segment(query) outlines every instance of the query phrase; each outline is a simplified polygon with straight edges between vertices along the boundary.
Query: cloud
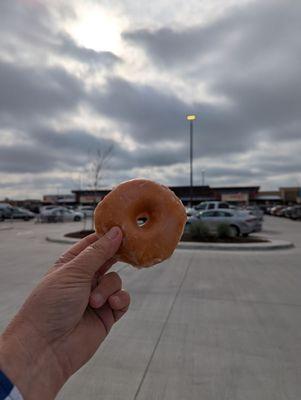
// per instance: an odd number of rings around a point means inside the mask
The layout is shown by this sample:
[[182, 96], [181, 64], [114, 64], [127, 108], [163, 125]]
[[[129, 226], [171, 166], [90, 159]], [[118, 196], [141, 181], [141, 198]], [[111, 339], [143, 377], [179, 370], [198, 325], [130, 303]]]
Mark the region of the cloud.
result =
[[117, 150], [118, 147], [113, 140], [96, 136], [83, 130], [63, 130], [59, 131], [43, 126], [37, 126], [33, 130], [27, 131], [19, 131], [11, 132], [1, 141], [0, 152], [0, 172], [26, 174], [30, 172], [43, 172], [57, 170], [71, 171], [80, 169], [85, 167], [89, 160], [93, 155], [95, 150], [107, 148], [114, 143]]
[[83, 130], [76, 129], [57, 131], [53, 129], [43, 127], [39, 127], [28, 135], [28, 140], [31, 140], [34, 146], [40, 146], [49, 149], [49, 151], [55, 151], [63, 154], [70, 153], [77, 157], [81, 154], [81, 158], [86, 158], [89, 153], [93, 152], [93, 150], [98, 149], [107, 148], [114, 144], [118, 147], [112, 139], [103, 138], [103, 137], [92, 134]]
[[[165, 143], [164, 148], [160, 144], [153, 146], [151, 153], [148, 146], [141, 146], [135, 151], [130, 150], [115, 140], [99, 136], [103, 133], [92, 134], [83, 130], [69, 130], [59, 131], [41, 126], [33, 131], [27, 132], [17, 132], [11, 135], [11, 144], [1, 144], [0, 151], [1, 162], [0, 163], [0, 172], [26, 174], [30, 172], [34, 173], [50, 171], [62, 169], [65, 171], [77, 171], [84, 170], [90, 162], [96, 160], [96, 150], [104, 151], [112, 146], [112, 152], [108, 166], [111, 171], [118, 171], [123, 169], [132, 170], [136, 168], [152, 166], [152, 165], [163, 166], [173, 165], [177, 163], [183, 162], [183, 155], [187, 151], [181, 146], [176, 146], [172, 143]], [[19, 141], [17, 144], [17, 137]]]
[[148, 52], [151, 58], [158, 64], [170, 68], [176, 67], [182, 64], [185, 64], [193, 62], [199, 58], [201, 53], [207, 51], [211, 48], [214, 38], [210, 36], [208, 41], [202, 40], [202, 35], [205, 40], [206, 34], [204, 28], [193, 28], [182, 31], [178, 31], [172, 28], [164, 27], [157, 30], [151, 30], [147, 28], [124, 32], [122, 37], [126, 40], [142, 47]]
[[[123, 38], [143, 48], [151, 57], [154, 61], [171, 69], [185, 64], [191, 66], [198, 60], [205, 62], [211, 57], [215, 59], [228, 53], [230, 59], [234, 56], [242, 62], [250, 61], [253, 63], [259, 61], [256, 57], [261, 56], [265, 57], [274, 53], [275, 49], [280, 48], [284, 49], [300, 48], [300, 42], [298, 41], [299, 21], [301, 10], [301, 4], [292, 0], [288, 0], [285, 5], [281, 0], [266, 0], [265, 2], [253, 1], [248, 4], [238, 4], [230, 8], [218, 18], [205, 24], [182, 28], [163, 27], [159, 29], [152, 29], [148, 28], [128, 30], [123, 33]], [[281, 31], [281, 35], [274, 32], [275, 26]]]
[[199, 117], [195, 124], [195, 150], [197, 154], [201, 153], [214, 155], [242, 151], [248, 147], [254, 138], [255, 133], [250, 132], [244, 115], [240, 111], [239, 106], [234, 107], [222, 104], [214, 105], [205, 102], [187, 103], [168, 90], [160, 90], [149, 85], [131, 82], [118, 78], [111, 78], [102, 92], [96, 91], [92, 94], [91, 104], [100, 112], [117, 123], [125, 131], [139, 143], [149, 143], [149, 149], [152, 150], [152, 142], [156, 145], [160, 142], [172, 141], [186, 148], [188, 144], [188, 134], [189, 126], [186, 120], [186, 115], [191, 112], [197, 113]]
[[[95, 150], [100, 149], [105, 149], [113, 144], [117, 154], [120, 153], [119, 145], [112, 140], [96, 136], [82, 130], [78, 130], [56, 131], [51, 128], [40, 127], [32, 132], [22, 132], [15, 133], [15, 140], [9, 145], [1, 144], [0, 151], [0, 172], [4, 172], [12, 174], [17, 173], [22, 174], [43, 172], [63, 169], [65, 171], [79, 170], [85, 168], [88, 163], [95, 155]], [[16, 135], [19, 139], [19, 143], [16, 145]]]
[[204, 85], [209, 96], [218, 99], [207, 105], [194, 103], [193, 109], [201, 115], [200, 130], [205, 133], [202, 137], [202, 148], [207, 152], [228, 154], [232, 149], [241, 153], [251, 146], [255, 147], [258, 142], [265, 139], [284, 141], [300, 137], [301, 129], [300, 105], [301, 101], [301, 78], [299, 64], [301, 57], [301, 44], [299, 37], [301, 10], [301, 3], [291, 0], [286, 3], [276, 0], [268, 0], [264, 2], [255, 1], [243, 6], [232, 7], [217, 19], [206, 24], [196, 25], [190, 28], [179, 28], [163, 27], [157, 30], [146, 28], [124, 32], [124, 39], [144, 49], [148, 57], [148, 61], [158, 70], [163, 70], [182, 80], [188, 80], [188, 84], [197, 91], [200, 83]]
[[67, 32], [62, 29], [60, 18], [66, 19], [76, 20], [77, 16], [69, 5], [63, 3], [59, 6], [54, 7], [50, 7], [40, 2], [31, 3], [18, 0], [2, 0], [0, 6], [1, 21], [0, 32], [0, 43], [2, 48], [2, 52], [9, 58], [14, 54], [15, 57], [23, 57], [25, 52], [30, 49], [31, 53], [44, 53], [45, 58], [38, 60], [42, 63], [55, 54], [64, 61], [71, 59], [86, 65], [107, 68], [111, 67], [122, 61], [120, 57], [109, 51], [97, 51], [79, 45]]
[[58, 115], [62, 113], [75, 108], [84, 97], [85, 93], [83, 83], [63, 69], [58, 67], [42, 68], [36, 68], [22, 67], [12, 63], [0, 61], [0, 77], [1, 81], [0, 102], [0, 116], [7, 114], [18, 118], [18, 119], [26, 117]]
[[30, 43], [34, 42], [36, 44], [48, 40], [50, 31], [53, 27], [54, 21], [46, 5], [41, 2], [32, 2], [32, 3], [20, 0], [1, 0], [0, 5], [1, 26], [0, 24], [1, 35], [0, 40], [12, 42], [17, 39], [26, 42]]
[[85, 63], [89, 65], [94, 65], [106, 67], [110, 67], [118, 63], [122, 62], [121, 58], [116, 55], [112, 52], [108, 51], [97, 51], [81, 46], [77, 45], [75, 41], [66, 33], [63, 33], [58, 36], [59, 40], [57, 45], [52, 48], [58, 51], [61, 55], [70, 57], [82, 63]]
[[49, 154], [46, 150], [38, 149], [34, 147], [26, 145], [19, 145], [9, 146], [1, 145], [0, 150], [0, 171], [5, 172], [10, 174], [15, 173], [21, 174], [30, 173], [35, 173], [47, 171], [52, 170], [55, 166], [58, 160], [53, 154]]
[[[299, 39], [301, 4], [293, 0], [239, 1], [232, 7], [224, 6], [224, 2], [214, 1], [215, 7], [223, 5], [223, 10], [214, 18], [207, 18], [200, 11], [205, 4], [210, 8], [213, 0], [196, 1], [190, 0], [185, 6], [186, 14], [178, 14], [176, 23], [171, 24], [172, 18], [164, 14], [171, 5], [168, 1], [160, 2], [156, 0], [148, 10], [149, 15], [139, 23], [140, 6], [134, 5], [124, 17], [122, 24], [132, 28], [123, 34], [124, 46], [120, 57], [110, 51], [97, 51], [79, 45], [71, 35], [69, 27], [81, 18], [73, 4], [64, 0], [50, 4], [38, 1], [4, 0], [0, 2], [0, 120], [1, 128], [0, 169], [2, 182], [12, 182], [12, 193], [16, 193], [13, 182], [25, 181], [23, 187], [39, 188], [55, 187], [55, 181], [69, 189], [66, 179], [84, 168], [90, 150], [114, 143], [114, 150], [104, 184], [110, 185], [123, 179], [144, 176], [172, 184], [186, 184], [189, 180], [189, 125], [185, 118], [187, 113], [197, 113], [197, 119], [194, 124], [194, 153], [196, 176], [200, 178], [200, 169], [207, 168], [206, 175], [212, 184], [259, 184], [276, 185], [279, 178], [279, 186], [297, 180], [300, 175], [299, 155], [301, 151], [301, 119], [299, 110], [301, 101], [299, 62], [301, 58], [301, 43]], [[121, 8], [131, 4], [126, 1], [118, 6], [105, 2], [110, 11], [107, 15], [116, 17]], [[194, 11], [193, 25], [187, 26], [191, 6]], [[88, 9], [91, 3], [78, 0]]]
[[141, 142], [148, 141], [154, 141], [171, 137], [177, 138], [180, 127], [183, 124], [185, 113], [190, 107], [166, 90], [160, 91], [149, 85], [145, 85], [132, 82], [119, 78], [115, 77], [108, 80], [102, 91], [95, 90], [91, 95], [91, 104], [100, 112], [120, 123], [130, 133], [132, 137]]

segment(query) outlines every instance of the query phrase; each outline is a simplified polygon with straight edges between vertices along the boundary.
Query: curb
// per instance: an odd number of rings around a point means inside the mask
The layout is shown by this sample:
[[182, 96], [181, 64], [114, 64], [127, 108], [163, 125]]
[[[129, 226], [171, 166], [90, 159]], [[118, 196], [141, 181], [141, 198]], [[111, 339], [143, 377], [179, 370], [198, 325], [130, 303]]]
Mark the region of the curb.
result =
[[68, 238], [63, 235], [59, 235], [61, 236], [54, 236], [56, 237], [48, 236], [46, 237], [46, 241], [53, 242], [53, 243], [70, 244], [74, 244], [78, 242], [80, 240], [78, 239], [72, 238]]
[[[273, 240], [266, 243], [244, 243], [239, 245], [235, 244], [222, 243], [207, 243], [185, 242], [180, 242], [177, 247], [177, 249], [192, 250], [207, 250], [230, 251], [266, 251], [283, 250], [290, 249], [295, 247], [293, 243], [287, 241], [281, 240]], [[68, 244], [74, 244], [78, 242], [78, 239], [71, 238], [67, 238], [63, 235], [58, 236], [47, 236], [46, 239], [47, 241], [55, 243]]]
[[266, 251], [283, 250], [290, 249], [295, 247], [293, 243], [291, 242], [280, 240], [273, 240], [266, 243], [256, 243], [258, 244], [250, 243], [245, 243], [238, 245], [239, 244], [215, 243], [206, 243], [184, 242], [179, 244], [177, 248], [187, 250], [207, 250], [230, 251]]

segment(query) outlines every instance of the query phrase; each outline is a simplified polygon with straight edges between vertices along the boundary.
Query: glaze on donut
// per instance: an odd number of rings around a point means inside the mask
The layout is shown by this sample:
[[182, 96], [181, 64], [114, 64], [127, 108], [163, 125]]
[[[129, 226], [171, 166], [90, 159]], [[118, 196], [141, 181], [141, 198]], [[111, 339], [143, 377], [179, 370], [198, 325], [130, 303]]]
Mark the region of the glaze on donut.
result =
[[[130, 264], [138, 268], [149, 267], [158, 263], [170, 257], [178, 243], [183, 232], [186, 220], [186, 214], [185, 209], [182, 203], [174, 193], [167, 187], [145, 179], [135, 179], [122, 183], [112, 190], [97, 206], [94, 213], [95, 229], [98, 234], [104, 234], [114, 226], [119, 226], [123, 233], [123, 241], [116, 255], [119, 260]], [[146, 221], [143, 225], [139, 226], [137, 220], [146, 219]]]

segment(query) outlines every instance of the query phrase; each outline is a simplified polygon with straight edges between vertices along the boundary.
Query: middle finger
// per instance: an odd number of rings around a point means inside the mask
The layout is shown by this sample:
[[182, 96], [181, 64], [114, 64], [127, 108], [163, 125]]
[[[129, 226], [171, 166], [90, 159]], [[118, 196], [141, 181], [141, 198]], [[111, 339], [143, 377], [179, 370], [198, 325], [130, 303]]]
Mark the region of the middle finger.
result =
[[107, 300], [110, 296], [117, 292], [121, 290], [122, 282], [120, 276], [115, 272], [110, 272], [105, 275], [100, 279], [99, 283], [90, 295], [89, 305], [94, 308], [98, 308], [102, 306]]

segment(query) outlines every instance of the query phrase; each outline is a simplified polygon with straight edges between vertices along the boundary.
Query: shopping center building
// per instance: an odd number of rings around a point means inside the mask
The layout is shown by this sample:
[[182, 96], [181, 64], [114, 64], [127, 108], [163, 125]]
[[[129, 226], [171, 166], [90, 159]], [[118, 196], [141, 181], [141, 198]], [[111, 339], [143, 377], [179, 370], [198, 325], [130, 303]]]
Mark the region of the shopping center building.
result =
[[[248, 204], [256, 201], [256, 197], [259, 192], [259, 186], [245, 187], [225, 187], [195, 186], [191, 190], [189, 186], [170, 186], [170, 189], [182, 200], [183, 204], [187, 205], [192, 203], [194, 205], [198, 204], [203, 201], [226, 201], [231, 203]], [[87, 190], [75, 190], [71, 192], [75, 195], [75, 204], [92, 204], [100, 201], [111, 190], [101, 190], [97, 191]]]
[[[277, 191], [260, 191], [260, 186], [244, 186], [222, 187], [198, 186], [194, 186], [191, 191], [189, 186], [170, 186], [170, 188], [182, 201], [185, 206], [191, 204], [195, 205], [205, 201], [225, 201], [234, 204], [252, 204], [265, 205], [301, 203], [301, 188], [297, 187], [291, 187], [281, 188]], [[88, 205], [95, 204], [102, 200], [104, 196], [110, 192], [110, 189], [105, 189], [101, 190], [73, 190], [71, 194], [51, 195], [45, 195], [43, 198], [43, 204], [78, 205]]]
[[[199, 186], [194, 186], [191, 191], [189, 186], [169, 186], [185, 205], [190, 205], [192, 196], [192, 204], [195, 205], [205, 201], [225, 201], [234, 204], [254, 204], [263, 205], [292, 204], [301, 204], [301, 187], [282, 187], [277, 191], [260, 191], [260, 186], [243, 186], [221, 187]], [[42, 200], [24, 200], [6, 201], [14, 205], [33, 209], [37, 209], [42, 205], [61, 205], [65, 206], [92, 205], [97, 203], [102, 200], [104, 196], [110, 192], [110, 189], [105, 189], [101, 190], [73, 190], [72, 193], [52, 195], [44, 195]]]

